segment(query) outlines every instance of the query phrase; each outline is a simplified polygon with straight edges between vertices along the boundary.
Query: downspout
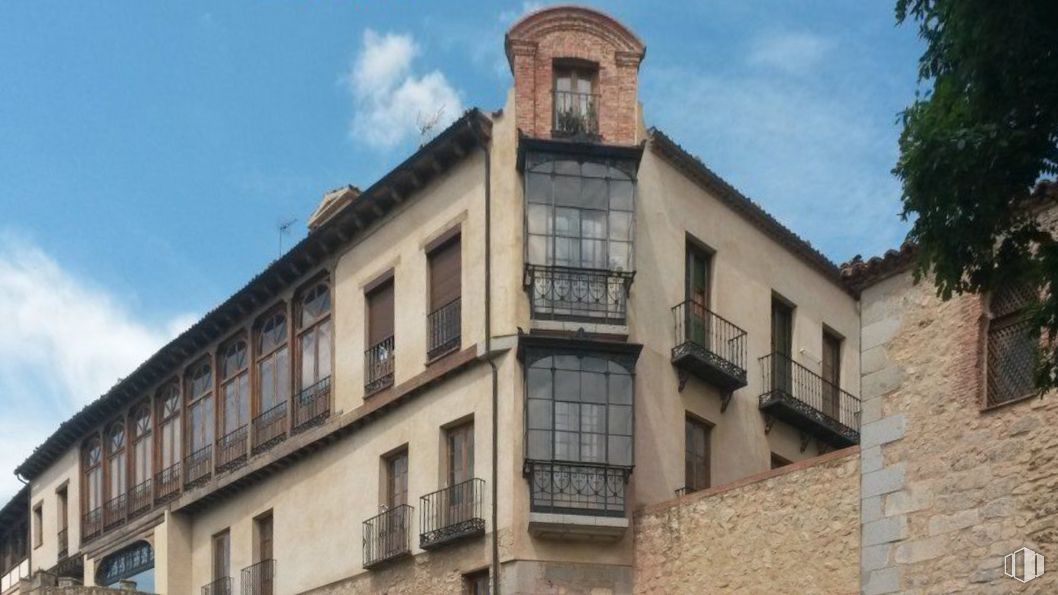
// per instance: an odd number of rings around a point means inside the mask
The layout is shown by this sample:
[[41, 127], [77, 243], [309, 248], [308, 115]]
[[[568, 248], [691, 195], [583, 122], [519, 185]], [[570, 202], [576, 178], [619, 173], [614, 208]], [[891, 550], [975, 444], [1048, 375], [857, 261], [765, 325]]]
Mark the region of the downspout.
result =
[[484, 199], [485, 229], [485, 269], [484, 318], [485, 348], [486, 359], [491, 369], [491, 507], [490, 517], [493, 534], [491, 546], [491, 565], [490, 572], [493, 595], [500, 595], [499, 568], [498, 522], [498, 425], [498, 369], [492, 358], [491, 347], [491, 160], [489, 148], [483, 141], [476, 119], [469, 124], [476, 135], [478, 147], [483, 150], [485, 185]]

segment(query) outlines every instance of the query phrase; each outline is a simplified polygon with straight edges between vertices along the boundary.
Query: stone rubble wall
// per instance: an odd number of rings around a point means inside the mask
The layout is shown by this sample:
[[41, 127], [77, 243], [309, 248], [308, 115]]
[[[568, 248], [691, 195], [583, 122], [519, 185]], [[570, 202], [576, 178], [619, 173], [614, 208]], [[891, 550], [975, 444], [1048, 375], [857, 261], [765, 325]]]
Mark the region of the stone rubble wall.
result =
[[859, 447], [851, 447], [722, 486], [642, 509], [634, 516], [635, 544], [634, 586], [636, 593], [718, 593], [723, 592], [825, 594], [855, 593], [859, 591]]

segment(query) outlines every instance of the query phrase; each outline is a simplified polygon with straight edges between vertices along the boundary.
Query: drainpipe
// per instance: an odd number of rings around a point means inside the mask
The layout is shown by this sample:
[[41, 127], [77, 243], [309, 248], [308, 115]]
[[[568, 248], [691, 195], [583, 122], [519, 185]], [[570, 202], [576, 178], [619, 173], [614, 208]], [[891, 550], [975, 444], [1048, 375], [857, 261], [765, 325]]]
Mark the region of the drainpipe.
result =
[[471, 128], [475, 133], [478, 147], [482, 149], [484, 160], [485, 191], [484, 196], [485, 230], [485, 277], [484, 310], [485, 354], [491, 370], [491, 493], [491, 524], [493, 531], [491, 547], [491, 564], [490, 572], [493, 595], [500, 595], [499, 569], [498, 520], [498, 370], [491, 353], [491, 161], [489, 148], [482, 139], [479, 127], [476, 119], [469, 123]]

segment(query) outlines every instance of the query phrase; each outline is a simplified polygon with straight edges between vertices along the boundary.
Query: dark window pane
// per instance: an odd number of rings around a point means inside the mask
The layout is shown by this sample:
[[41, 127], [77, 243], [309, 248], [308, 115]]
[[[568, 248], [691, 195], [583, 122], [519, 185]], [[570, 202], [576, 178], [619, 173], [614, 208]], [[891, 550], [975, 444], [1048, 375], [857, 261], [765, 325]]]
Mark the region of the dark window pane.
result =
[[632, 409], [630, 406], [616, 405], [609, 405], [609, 431], [611, 435], [632, 435]]
[[581, 378], [581, 399], [586, 402], [599, 403], [607, 403], [607, 398], [606, 375], [598, 373], [582, 373]]
[[552, 458], [551, 443], [552, 432], [547, 430], [528, 430], [528, 457], [532, 459], [547, 460]]
[[578, 207], [581, 203], [581, 178], [577, 177], [556, 175], [554, 178], [554, 205], [559, 206]]
[[528, 425], [529, 429], [551, 430], [552, 412], [553, 403], [551, 400], [529, 399], [528, 404]]
[[606, 180], [597, 178], [583, 178], [582, 183], [580, 207], [591, 209], [607, 209], [607, 184]]
[[580, 426], [579, 415], [579, 405], [574, 403], [556, 402], [554, 405], [554, 418], [555, 430], [574, 432], [578, 431]]
[[624, 374], [619, 374], [611, 373], [609, 377], [609, 399], [611, 403], [630, 405], [632, 404], [633, 388], [632, 377]]
[[528, 387], [528, 398], [533, 399], [551, 399], [551, 373], [549, 369], [543, 368], [531, 368], [528, 373], [528, 377], [527, 381]]
[[610, 180], [610, 208], [614, 210], [629, 211], [633, 211], [633, 186], [631, 182], [614, 180]]
[[580, 382], [579, 373], [566, 370], [556, 370], [555, 375], [555, 379], [554, 398], [558, 400], [575, 401], [580, 401]]
[[563, 174], [569, 176], [579, 176], [581, 172], [580, 164], [576, 161], [568, 160], [556, 160], [554, 162], [555, 174]]
[[631, 465], [632, 459], [632, 440], [630, 437], [610, 436], [608, 447], [608, 463], [614, 465]]
[[526, 187], [527, 201], [530, 203], [536, 203], [551, 204], [551, 178], [548, 174], [532, 173], [526, 174]]

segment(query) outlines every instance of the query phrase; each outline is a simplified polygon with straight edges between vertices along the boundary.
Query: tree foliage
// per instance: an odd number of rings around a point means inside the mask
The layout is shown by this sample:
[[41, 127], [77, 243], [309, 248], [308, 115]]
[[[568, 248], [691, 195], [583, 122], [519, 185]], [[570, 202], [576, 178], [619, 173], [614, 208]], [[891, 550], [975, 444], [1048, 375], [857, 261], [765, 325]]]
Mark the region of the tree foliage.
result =
[[1040, 300], [1032, 310], [1044, 344], [1037, 382], [1041, 390], [1058, 386], [1058, 246], [1051, 231], [1041, 225], [1027, 205], [1037, 184], [1058, 174], [1058, 0], [896, 0], [897, 22], [916, 24], [927, 46], [919, 61], [919, 81], [927, 89], [902, 114], [903, 130], [900, 139], [900, 156], [894, 172], [902, 181], [903, 218], [914, 221], [908, 239], [917, 245], [916, 278], [932, 278], [939, 296], [946, 300], [957, 294], [986, 292], [1006, 282], [1027, 282], [1039, 290]]

